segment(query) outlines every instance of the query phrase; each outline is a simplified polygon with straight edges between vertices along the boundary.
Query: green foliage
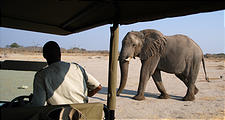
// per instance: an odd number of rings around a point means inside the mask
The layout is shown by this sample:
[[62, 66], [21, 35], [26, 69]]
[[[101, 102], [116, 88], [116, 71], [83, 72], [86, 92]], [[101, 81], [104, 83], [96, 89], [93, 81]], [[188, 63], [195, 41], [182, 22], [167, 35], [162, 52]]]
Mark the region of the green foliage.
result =
[[14, 48], [19, 48], [23, 46], [21, 46], [16, 43], [12, 43], [12, 44], [8, 46], [8, 45], [5, 47]]

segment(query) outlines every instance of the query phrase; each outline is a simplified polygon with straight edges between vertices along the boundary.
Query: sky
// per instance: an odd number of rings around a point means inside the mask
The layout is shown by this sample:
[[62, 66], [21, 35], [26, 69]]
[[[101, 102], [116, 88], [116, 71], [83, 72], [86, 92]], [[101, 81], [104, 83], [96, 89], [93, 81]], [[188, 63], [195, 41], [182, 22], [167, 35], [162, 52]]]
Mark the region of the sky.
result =
[[[145, 29], [155, 29], [161, 31], [165, 35], [170, 36], [168, 35], [183, 34], [188, 36], [192, 39], [202, 48], [204, 54], [209, 53], [225, 53], [225, 10], [219, 10], [221, 11], [210, 12], [191, 15], [179, 17], [168, 18], [147, 22], [141, 22], [133, 24], [127, 25], [119, 25], [119, 51], [121, 48], [122, 40], [126, 33], [130, 31], [139, 31]], [[75, 47], [83, 48], [89, 50], [109, 50], [110, 36], [110, 25], [106, 25], [89, 30], [65, 36], [34, 32], [26, 31], [22, 30], [12, 29], [0, 27], [0, 47], [4, 47], [11, 44], [15, 42], [16, 43], [22, 46], [42, 46], [48, 41], [55, 41], [63, 48], [69, 49]]]

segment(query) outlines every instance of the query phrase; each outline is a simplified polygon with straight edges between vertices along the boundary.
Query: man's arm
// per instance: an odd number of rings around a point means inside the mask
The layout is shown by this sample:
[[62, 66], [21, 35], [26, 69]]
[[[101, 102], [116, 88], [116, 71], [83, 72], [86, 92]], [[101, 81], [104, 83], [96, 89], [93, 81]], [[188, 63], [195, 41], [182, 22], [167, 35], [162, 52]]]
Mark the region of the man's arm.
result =
[[98, 87], [93, 90], [89, 91], [88, 92], [88, 97], [92, 97], [93, 96], [99, 91], [103, 88], [102, 87], [100, 84]]
[[46, 101], [46, 93], [43, 85], [43, 81], [40, 76], [39, 74], [35, 74], [35, 76], [33, 86], [33, 92], [32, 105], [35, 106], [44, 106]]

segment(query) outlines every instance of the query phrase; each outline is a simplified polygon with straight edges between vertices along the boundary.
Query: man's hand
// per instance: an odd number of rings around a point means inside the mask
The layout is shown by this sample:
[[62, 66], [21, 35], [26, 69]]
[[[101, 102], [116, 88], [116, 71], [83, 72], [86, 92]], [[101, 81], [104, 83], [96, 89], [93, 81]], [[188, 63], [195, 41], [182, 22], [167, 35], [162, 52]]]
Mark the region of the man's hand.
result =
[[102, 87], [100, 84], [98, 87], [91, 91], [88, 91], [88, 97], [92, 97], [93, 96], [99, 91], [103, 88]]

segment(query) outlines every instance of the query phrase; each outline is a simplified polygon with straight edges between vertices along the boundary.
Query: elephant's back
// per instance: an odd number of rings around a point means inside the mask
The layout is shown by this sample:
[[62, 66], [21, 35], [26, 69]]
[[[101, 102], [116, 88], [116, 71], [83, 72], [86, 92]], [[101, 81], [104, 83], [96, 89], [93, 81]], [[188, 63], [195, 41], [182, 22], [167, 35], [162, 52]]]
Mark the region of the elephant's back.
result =
[[194, 51], [194, 53], [196, 52], [202, 54], [203, 54], [201, 49], [199, 45], [190, 38], [188, 36], [180, 34], [176, 34], [178, 35], [168, 36], [166, 36], [167, 40], [168, 44], [167, 42], [168, 48], [173, 48], [180, 51], [180, 52], [184, 52], [184, 54], [187, 53], [185, 54], [189, 53], [187, 52], [188, 50], [190, 54], [193, 54]]
[[167, 46], [166, 50], [165, 55], [161, 57], [160, 61], [160, 65], [157, 67], [160, 67], [160, 69], [166, 72], [173, 73], [179, 73], [183, 72], [186, 67], [186, 64], [187, 66], [188, 62], [193, 63], [190, 61], [197, 60], [199, 63], [202, 58], [203, 54], [202, 55], [202, 51], [200, 48], [193, 40], [188, 37], [184, 35], [176, 35], [172, 36], [166, 36], [167, 42]]

